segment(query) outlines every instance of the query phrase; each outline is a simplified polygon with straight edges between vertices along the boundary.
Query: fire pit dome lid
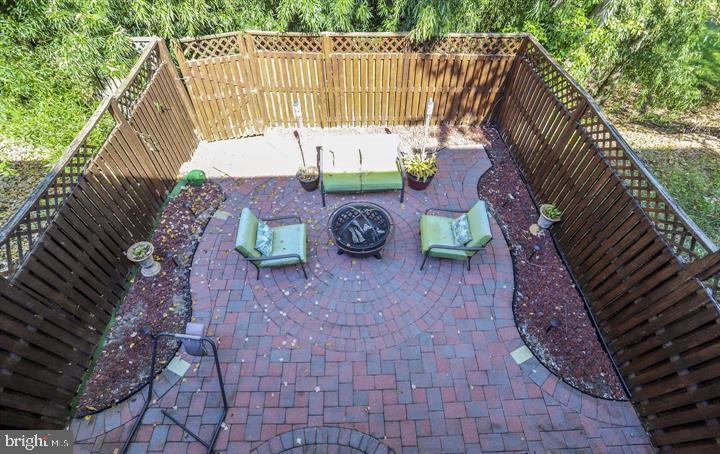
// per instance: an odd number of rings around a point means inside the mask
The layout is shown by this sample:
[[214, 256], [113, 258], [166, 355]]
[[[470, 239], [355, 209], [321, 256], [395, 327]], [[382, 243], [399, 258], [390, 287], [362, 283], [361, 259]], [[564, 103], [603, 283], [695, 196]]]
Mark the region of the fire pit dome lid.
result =
[[328, 227], [339, 248], [350, 253], [371, 254], [381, 249], [387, 241], [394, 228], [391, 215], [383, 208], [375, 203], [361, 201], [359, 202], [350, 202], [340, 206], [331, 215], [328, 223]]

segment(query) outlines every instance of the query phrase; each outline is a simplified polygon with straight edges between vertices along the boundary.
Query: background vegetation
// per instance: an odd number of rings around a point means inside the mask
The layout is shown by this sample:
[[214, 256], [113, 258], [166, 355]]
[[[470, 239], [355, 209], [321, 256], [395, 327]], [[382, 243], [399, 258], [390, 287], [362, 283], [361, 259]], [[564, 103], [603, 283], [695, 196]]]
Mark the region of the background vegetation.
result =
[[406, 31], [419, 41], [452, 32], [494, 31], [499, 32], [525, 31], [534, 33], [567, 69], [609, 110], [621, 108], [640, 118], [667, 121], [676, 120], [683, 112], [716, 102], [720, 96], [720, 51], [718, 22], [719, 0], [0, 0], [0, 174], [10, 175], [17, 167], [17, 147], [32, 149], [47, 162], [54, 162], [91, 114], [108, 80], [125, 75], [134, 54], [127, 37], [157, 35], [168, 39], [246, 29], [317, 32], [322, 31]]

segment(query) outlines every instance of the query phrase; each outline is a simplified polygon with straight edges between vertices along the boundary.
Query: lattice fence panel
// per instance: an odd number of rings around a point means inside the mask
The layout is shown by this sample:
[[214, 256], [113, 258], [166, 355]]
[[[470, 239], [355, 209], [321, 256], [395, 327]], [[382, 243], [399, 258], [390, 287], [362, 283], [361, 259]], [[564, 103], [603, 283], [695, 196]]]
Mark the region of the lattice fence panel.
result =
[[264, 34], [253, 34], [252, 36], [255, 48], [259, 52], [278, 52], [301, 53], [318, 53], [323, 51], [322, 36], [316, 35], [286, 35]]
[[566, 75], [564, 74], [543, 55], [541, 51], [531, 44], [528, 47], [524, 57], [534, 71], [538, 74], [555, 97], [569, 110], [573, 110], [578, 103], [582, 99], [582, 94], [578, 92]]
[[337, 35], [331, 37], [332, 49], [332, 53], [401, 53], [408, 52], [410, 43], [409, 39], [405, 36], [400, 35], [394, 36], [359, 36]]
[[128, 118], [132, 116], [134, 109], [142, 94], [148, 86], [154, 75], [160, 67], [161, 59], [159, 48], [156, 44], [138, 70], [134, 75], [121, 93], [117, 96], [117, 101], [123, 114]]
[[239, 44], [242, 39], [242, 35], [236, 34], [227, 35], [203, 38], [187, 41], [181, 41], [180, 44], [183, 54], [187, 60], [196, 60], [215, 57], [223, 57], [231, 55], [236, 55], [242, 53], [243, 47]]
[[511, 36], [507, 37], [493, 36], [454, 36], [423, 42], [413, 42], [407, 35], [383, 36], [331, 35], [332, 52], [337, 53], [430, 53], [453, 54], [461, 53], [479, 55], [514, 55], [522, 43], [522, 38]]
[[711, 252], [705, 244], [695, 235], [693, 231], [683, 220], [670, 203], [643, 171], [637, 157], [625, 150], [613, 131], [609, 128], [603, 119], [591, 108], [586, 113], [581, 119], [580, 123], [593, 141], [598, 149], [623, 179], [627, 187], [653, 221], [656, 227], [674, 247], [677, 254], [686, 262], [690, 262]]
[[480, 36], [452, 36], [444, 38], [420, 43], [409, 43], [409, 51], [413, 52], [428, 53], [446, 53], [450, 54], [459, 53], [481, 55], [514, 55], [522, 43], [522, 39], [518, 37]]

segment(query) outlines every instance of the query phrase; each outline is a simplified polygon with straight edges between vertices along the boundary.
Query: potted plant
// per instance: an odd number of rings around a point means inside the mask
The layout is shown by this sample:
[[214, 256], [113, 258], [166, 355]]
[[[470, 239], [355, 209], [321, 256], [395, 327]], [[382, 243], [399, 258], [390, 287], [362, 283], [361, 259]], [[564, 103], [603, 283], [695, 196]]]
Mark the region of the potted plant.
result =
[[434, 176], [438, 172], [437, 163], [437, 157], [434, 151], [424, 149], [420, 151], [414, 148], [412, 152], [403, 156], [403, 164], [407, 176], [408, 186], [413, 189], [418, 190], [424, 190], [429, 186]]
[[[317, 167], [313, 166], [307, 166], [302, 146], [299, 132], [294, 129], [293, 135], [298, 144], [303, 165], [299, 169], [296, 174], [296, 177], [303, 188], [307, 191], [314, 191], [319, 186], [319, 171]], [[299, 103], [294, 103], [294, 108], [296, 113], [296, 117], [299, 118]]]
[[312, 191], [318, 188], [319, 180], [319, 171], [317, 167], [313, 166], [302, 166], [297, 170], [296, 176], [302, 187], [307, 191]]
[[161, 268], [160, 263], [156, 262], [153, 257], [154, 247], [150, 242], [145, 241], [141, 241], [130, 246], [126, 253], [127, 258], [133, 262], [138, 263], [141, 267], [141, 274], [145, 277], [151, 277], [157, 275]]
[[543, 204], [540, 208], [540, 215], [537, 223], [542, 229], [547, 229], [555, 223], [560, 221], [562, 216], [562, 212], [553, 204]]

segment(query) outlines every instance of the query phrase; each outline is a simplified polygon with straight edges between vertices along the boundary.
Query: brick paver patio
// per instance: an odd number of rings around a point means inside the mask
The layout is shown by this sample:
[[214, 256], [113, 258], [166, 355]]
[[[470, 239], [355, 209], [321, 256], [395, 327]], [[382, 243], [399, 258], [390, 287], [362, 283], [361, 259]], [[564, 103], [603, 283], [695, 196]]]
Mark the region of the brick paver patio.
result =
[[[465, 270], [464, 263], [431, 258], [425, 271], [419, 271], [419, 217], [428, 206], [469, 207], [477, 200], [477, 181], [491, 165], [482, 148], [461, 147], [441, 152], [438, 175], [426, 192], [407, 191], [405, 205], [400, 205], [397, 192], [328, 196], [328, 208], [321, 208], [319, 192], [305, 193], [293, 178], [265, 178], [220, 181], [228, 198], [209, 224], [196, 253], [191, 277], [194, 319], [209, 327], [209, 334], [219, 339], [220, 356], [231, 408], [215, 449], [234, 453], [325, 452], [363, 452], [436, 453], [509, 451], [530, 452], [653, 452], [630, 403], [600, 400], [580, 393], [552, 375], [533, 356], [518, 365], [511, 353], [524, 346], [513, 321], [513, 271], [509, 250], [498, 225], [492, 220], [494, 239], [488, 247], [473, 258], [471, 271]], [[260, 280], [233, 249], [239, 211], [248, 204], [261, 217], [298, 213], [309, 226], [309, 280], [304, 279], [299, 269], [291, 267], [262, 271]], [[325, 224], [335, 206], [350, 200], [369, 200], [383, 205], [394, 216], [395, 232], [380, 260], [337, 256]], [[157, 405], [168, 409], [207, 438], [220, 412], [220, 398], [211, 360], [183, 357], [193, 364], [182, 379], [166, 370], [157, 382]], [[144, 400], [138, 395], [90, 419], [72, 423], [79, 452], [111, 452], [119, 448]], [[188, 438], [156, 409], [149, 410], [130, 452], [162, 451], [170, 453], [202, 452], [204, 447]]]

